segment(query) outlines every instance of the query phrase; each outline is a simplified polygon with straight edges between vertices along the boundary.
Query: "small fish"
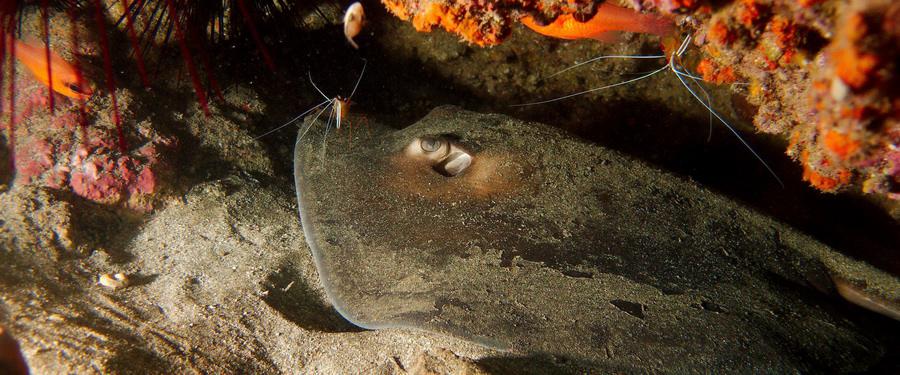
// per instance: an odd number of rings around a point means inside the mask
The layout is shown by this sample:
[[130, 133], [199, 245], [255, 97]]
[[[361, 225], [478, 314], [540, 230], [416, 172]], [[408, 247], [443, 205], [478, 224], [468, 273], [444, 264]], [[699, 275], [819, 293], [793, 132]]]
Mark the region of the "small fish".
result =
[[362, 6], [359, 2], [355, 2], [349, 6], [346, 11], [343, 19], [344, 27], [344, 33], [348, 41], [355, 49], [359, 48], [358, 44], [352, 39], [361, 32], [365, 18], [365, 14]]
[[[51, 51], [49, 60], [52, 78], [52, 89], [58, 93], [70, 98], [81, 100], [86, 100], [91, 96], [92, 90], [83, 80], [79, 86], [79, 72], [74, 66], [55, 53]], [[45, 85], [50, 86], [50, 80], [48, 76], [46, 49], [42, 46], [37, 46], [15, 39], [15, 56], [32, 74], [37, 80]]]
[[607, 2], [600, 5], [593, 17], [585, 22], [580, 22], [570, 14], [561, 15], [553, 22], [543, 26], [537, 23], [530, 15], [520, 19], [523, 24], [536, 32], [548, 36], [571, 40], [588, 38], [603, 41], [611, 41], [615, 39], [615, 32], [620, 31], [646, 33], [662, 36], [672, 33], [673, 26], [671, 21], [661, 17], [639, 13], [627, 8], [612, 5]]

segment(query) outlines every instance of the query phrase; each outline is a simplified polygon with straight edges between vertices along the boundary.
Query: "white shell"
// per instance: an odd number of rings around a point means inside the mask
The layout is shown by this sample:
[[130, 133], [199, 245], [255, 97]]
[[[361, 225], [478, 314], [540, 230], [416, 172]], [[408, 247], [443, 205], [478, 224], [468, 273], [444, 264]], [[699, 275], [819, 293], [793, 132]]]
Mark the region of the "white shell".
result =
[[98, 284], [110, 288], [114, 289], [118, 289], [123, 288], [129, 286], [130, 282], [129, 278], [123, 273], [117, 273], [113, 275], [107, 274], [103, 274], [99, 276], [98, 280]]

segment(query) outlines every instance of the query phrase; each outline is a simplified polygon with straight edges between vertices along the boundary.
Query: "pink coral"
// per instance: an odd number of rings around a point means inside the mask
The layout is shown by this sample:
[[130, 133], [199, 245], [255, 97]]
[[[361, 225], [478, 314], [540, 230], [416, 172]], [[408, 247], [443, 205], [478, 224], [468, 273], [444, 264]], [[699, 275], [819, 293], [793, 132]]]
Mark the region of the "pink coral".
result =
[[88, 138], [95, 140], [84, 145], [80, 145], [67, 164], [71, 168], [69, 185], [75, 194], [97, 202], [108, 203], [117, 203], [124, 200], [132, 208], [142, 208], [140, 202], [142, 196], [151, 195], [157, 192], [157, 172], [161, 165], [155, 150], [159, 147], [170, 147], [174, 141], [162, 137], [151, 139], [143, 146], [127, 154], [119, 153], [116, 144], [116, 139], [111, 133]]
[[64, 124], [43, 129], [30, 123], [41, 118], [44, 113], [36, 114], [33, 119], [24, 119], [24, 126], [17, 128], [19, 145], [16, 149], [16, 178], [13, 184], [37, 184], [59, 189], [69, 189], [75, 194], [89, 200], [106, 204], [121, 204], [134, 209], [146, 210], [152, 208], [151, 197], [159, 192], [159, 172], [166, 164], [159, 151], [173, 148], [175, 141], [171, 138], [162, 136], [147, 128], [132, 137], [132, 144], [136, 146], [125, 153], [119, 151], [116, 134], [112, 130], [88, 127], [83, 129], [77, 126], [77, 117], [71, 112], [63, 112], [50, 117], [50, 122]]

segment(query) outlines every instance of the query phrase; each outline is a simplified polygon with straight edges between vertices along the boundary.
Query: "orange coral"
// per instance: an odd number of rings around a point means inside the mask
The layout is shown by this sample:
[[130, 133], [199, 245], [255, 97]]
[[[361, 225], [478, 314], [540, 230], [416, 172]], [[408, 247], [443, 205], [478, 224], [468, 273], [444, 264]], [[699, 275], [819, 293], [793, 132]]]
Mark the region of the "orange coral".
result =
[[811, 7], [820, 3], [824, 1], [825, 0], [797, 0], [798, 4], [802, 6], [803, 7]]
[[[466, 16], [462, 10], [455, 9], [437, 2], [430, 2], [425, 6], [412, 14], [412, 24], [417, 31], [424, 32], [430, 32], [434, 26], [441, 26], [447, 31], [459, 34], [466, 40], [479, 46], [494, 45], [501, 43], [500, 36], [496, 33], [487, 33], [483, 31], [475, 17]], [[382, 0], [382, 2], [389, 11], [402, 20], [409, 20], [410, 12], [402, 0]]]
[[836, 178], [833, 178], [821, 175], [805, 166], [803, 178], [806, 181], [810, 182], [811, 185], [824, 192], [835, 192], [838, 188], [842, 187], [848, 183], [850, 179], [850, 172], [846, 170], [838, 170]]
[[453, 21], [452, 17], [448, 14], [448, 9], [446, 6], [433, 2], [427, 5], [424, 12], [419, 12], [413, 17], [412, 24], [417, 31], [423, 31], [427, 32], [431, 30], [433, 26], [441, 24], [443, 20], [455, 29], [456, 25], [451, 24]]
[[[840, 187], [846, 185], [850, 180], [851, 175], [849, 171], [845, 170], [840, 170], [836, 171], [836, 176], [832, 177], [826, 176], [819, 173], [809, 164], [809, 150], [804, 150], [801, 155], [801, 160], [803, 167], [803, 180], [808, 181], [811, 185], [824, 192], [834, 192]], [[822, 160], [824, 166], [828, 165], [827, 161]]]
[[762, 6], [754, 0], [741, 0], [741, 6], [737, 14], [738, 19], [743, 25], [747, 27], [751, 27], [760, 20], [762, 11]]
[[736, 80], [732, 67], [725, 67], [719, 71], [716, 76], [715, 83], [730, 83]]
[[858, 13], [850, 14], [845, 22], [840, 29], [840, 33], [851, 42], [855, 42], [859, 40], [868, 33], [868, 28], [862, 14]]
[[702, 76], [705, 81], [718, 84], [734, 82], [736, 79], [732, 67], [723, 67], [721, 68], [711, 61], [707, 59], [701, 60], [696, 69]]
[[851, 46], [850, 48], [843, 48], [833, 52], [832, 56], [836, 62], [837, 70], [837, 75], [849, 86], [855, 89], [860, 89], [867, 85], [872, 78], [872, 74], [878, 66], [879, 62], [878, 58], [875, 54], [861, 52]]
[[670, 0], [671, 2], [671, 8], [674, 9], [692, 9], [698, 5], [698, 0]]
[[707, 34], [708, 38], [712, 41], [718, 44], [723, 45], [727, 45], [732, 43], [736, 40], [736, 35], [730, 30], [725, 22], [719, 21], [715, 21], [709, 28]]
[[850, 87], [858, 90], [864, 87], [871, 81], [873, 73], [877, 69], [880, 62], [876, 54], [860, 51], [857, 46], [861, 40], [869, 31], [863, 15], [859, 13], [853, 13], [848, 16], [840, 29], [845, 39], [842, 43], [836, 45], [831, 54], [836, 66], [836, 74]]
[[762, 56], [763, 68], [768, 69], [766, 70], [772, 71], [776, 70], [778, 68], [778, 64], [777, 61], [774, 61], [770, 59], [766, 56]]
[[870, 117], [875, 114], [873, 110], [867, 107], [863, 106], [848, 108], [841, 109], [840, 113], [841, 117], [852, 119], [859, 121]]
[[402, 0], [382, 0], [383, 5], [384, 4], [388, 11], [392, 13], [399, 18], [404, 21], [409, 19], [409, 15], [406, 8], [403, 4]]
[[830, 111], [834, 104], [834, 103], [828, 100], [834, 100], [830, 96], [830, 80], [819, 79], [812, 82], [812, 91], [817, 94], [810, 96], [811, 103], [814, 109], [821, 112]]
[[801, 132], [797, 130], [794, 130], [789, 138], [788, 146], [785, 153], [791, 156], [795, 156], [797, 148], [799, 145], [800, 140]]
[[[796, 54], [795, 50], [793, 48], [785, 50], [782, 56], [779, 60], [779, 64], [783, 66], [793, 63], [797, 63], [797, 60], [795, 60]], [[803, 60], [798, 60], [801, 61]]]
[[796, 29], [790, 20], [782, 16], [775, 16], [768, 25], [769, 29], [775, 34], [775, 41], [777, 46], [783, 49], [792, 46], [796, 36]]
[[709, 81], [713, 80], [711, 78], [714, 74], [715, 68], [714, 63], [707, 59], [702, 59], [698, 64], [696, 70], [703, 76], [704, 80]]
[[[747, 101], [759, 107], [754, 117], [754, 125], [761, 131], [790, 135], [787, 154], [803, 164], [803, 179], [822, 191], [835, 191], [854, 182], [863, 182], [863, 190], [892, 198], [900, 196], [900, 154], [897, 150], [900, 134], [900, 100], [897, 89], [900, 85], [898, 42], [900, 38], [900, 0], [863, 0], [841, 1], [806, 0], [730, 0], [721, 2], [707, 1], [702, 3], [715, 4], [713, 14], [705, 18], [697, 10], [687, 13], [699, 20], [703, 55], [696, 66], [697, 74], [712, 82], [727, 82], [734, 79], [747, 80]], [[667, 4], [673, 0], [653, 0], [653, 4]]]
[[424, 12], [418, 12], [413, 16], [412, 23], [415, 29], [422, 32], [430, 32], [434, 26], [440, 25], [447, 31], [456, 33], [460, 35], [466, 40], [479, 46], [494, 45], [499, 44], [500, 40], [496, 35], [484, 33], [479, 26], [477, 20], [472, 17], [465, 17], [447, 6], [433, 2], [428, 4]]
[[882, 23], [882, 29], [887, 35], [892, 35], [896, 38], [900, 38], [900, 2], [894, 2], [888, 9], [885, 13], [885, 16]]
[[845, 159], [857, 151], [860, 146], [859, 142], [850, 138], [847, 134], [843, 134], [833, 130], [829, 130], [825, 135], [823, 144], [837, 156], [842, 159]]

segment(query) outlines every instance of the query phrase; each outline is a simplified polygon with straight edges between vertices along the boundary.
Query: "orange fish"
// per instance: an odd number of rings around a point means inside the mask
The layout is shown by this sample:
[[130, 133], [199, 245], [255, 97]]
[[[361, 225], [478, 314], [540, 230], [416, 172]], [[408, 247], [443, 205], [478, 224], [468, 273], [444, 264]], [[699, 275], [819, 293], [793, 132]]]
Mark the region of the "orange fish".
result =
[[587, 38], [604, 41], [610, 41], [615, 39], [615, 32], [620, 31], [643, 33], [665, 36], [673, 32], [673, 26], [670, 20], [657, 16], [639, 13], [627, 8], [621, 7], [607, 3], [600, 4], [593, 18], [581, 23], [570, 14], [562, 14], [552, 23], [542, 26], [529, 16], [520, 19], [524, 25], [537, 32], [544, 35], [564, 39], [580, 39]]
[[[86, 100], [91, 96], [92, 90], [84, 80], [79, 86], [79, 73], [74, 66], [55, 53], [51, 51], [49, 60], [52, 78], [52, 89], [57, 92], [67, 97], [79, 100]], [[45, 85], [50, 86], [50, 80], [48, 76], [46, 52], [45, 47], [32, 45], [15, 39], [15, 56], [32, 74], [37, 80]]]

